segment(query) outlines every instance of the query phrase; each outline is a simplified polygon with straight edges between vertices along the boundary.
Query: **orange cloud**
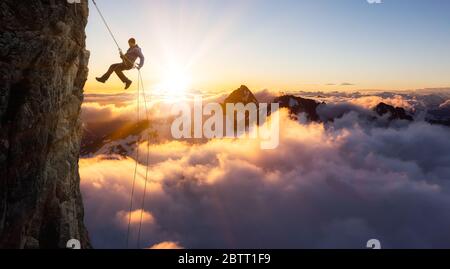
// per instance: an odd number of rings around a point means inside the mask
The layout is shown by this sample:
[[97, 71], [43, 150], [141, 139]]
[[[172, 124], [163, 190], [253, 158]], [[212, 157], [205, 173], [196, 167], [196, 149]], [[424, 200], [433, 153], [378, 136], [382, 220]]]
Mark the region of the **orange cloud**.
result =
[[120, 224], [126, 226], [127, 226], [129, 222], [129, 220], [132, 225], [140, 223], [141, 217], [141, 213], [142, 215], [142, 223], [145, 224], [155, 224], [155, 219], [151, 213], [143, 210], [138, 209], [140, 210], [135, 210], [130, 213], [131, 212], [121, 211], [117, 212], [116, 217]]
[[149, 248], [150, 249], [168, 249], [166, 250], [175, 249], [183, 249], [183, 247], [178, 244], [180, 243], [176, 242], [166, 241], [154, 245]]
[[[352, 121], [352, 125], [338, 125], [337, 121], [326, 124], [301, 124], [288, 118], [286, 111], [281, 111], [280, 147], [275, 150], [260, 150], [259, 141], [250, 139], [215, 139], [201, 144], [173, 141], [149, 146], [150, 161], [148, 193], [145, 208], [146, 224], [142, 241], [153, 248], [183, 246], [189, 248], [297, 248], [303, 247], [322, 248], [357, 248], [375, 234], [382, 236], [391, 246], [448, 246], [449, 238], [443, 231], [450, 225], [448, 186], [450, 144], [448, 140], [449, 130], [422, 122], [416, 122], [402, 128], [383, 128], [355, 123], [360, 120], [350, 113], [343, 116], [340, 121]], [[132, 158], [123, 158], [115, 156], [98, 156], [80, 160], [81, 184], [89, 229], [94, 241], [99, 247], [108, 246], [119, 247], [123, 245], [114, 238], [127, 232], [124, 225], [129, 216], [128, 209], [135, 162]], [[139, 209], [145, 180], [145, 156], [147, 145], [141, 144], [134, 205]], [[134, 224], [141, 211], [135, 208], [131, 215]], [[441, 223], [428, 221], [441, 216]], [[118, 222], [122, 223], [116, 227], [107, 224]], [[411, 238], [412, 231], [417, 237]], [[424, 208], [420, 212], [415, 208]]]
[[[105, 192], [114, 192], [123, 195], [123, 198], [127, 198], [131, 190], [136, 164], [134, 159], [121, 157], [122, 156], [109, 157], [101, 155], [91, 158], [82, 158], [79, 162], [79, 171], [81, 179], [81, 185], [84, 187], [95, 190]], [[162, 189], [161, 184], [162, 177], [153, 171], [147, 174], [147, 191], [153, 195], [161, 193]], [[135, 186], [138, 192], [142, 192], [144, 188], [145, 184], [146, 166], [138, 163], [137, 169]]]
[[411, 109], [411, 104], [403, 97], [399, 95], [395, 95], [395, 96], [387, 98], [385, 98], [378, 96], [367, 96], [356, 98], [350, 99], [350, 103], [363, 107], [367, 109], [372, 109], [378, 105], [381, 102], [397, 107], [402, 107], [406, 109]]

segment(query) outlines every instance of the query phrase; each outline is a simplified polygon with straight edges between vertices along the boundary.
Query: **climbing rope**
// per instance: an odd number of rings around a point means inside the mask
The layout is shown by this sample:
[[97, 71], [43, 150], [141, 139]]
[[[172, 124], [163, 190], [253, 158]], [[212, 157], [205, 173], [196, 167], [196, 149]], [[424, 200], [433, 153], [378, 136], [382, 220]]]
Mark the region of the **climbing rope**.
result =
[[[139, 227], [138, 232], [137, 246], [139, 250], [140, 248], [141, 230], [142, 226], [144, 209], [145, 207], [145, 203], [147, 188], [148, 177], [149, 163], [149, 158], [150, 136], [150, 132], [148, 132], [147, 135], [147, 147], [146, 166], [145, 179], [144, 186], [144, 190], [142, 198]], [[146, 115], [146, 119], [148, 124], [150, 123], [148, 113], [146, 95], [143, 81], [141, 73], [139, 69], [138, 70], [138, 79], [140, 82], [141, 87], [142, 85], [142, 92], [143, 96]]]
[[[144, 186], [143, 196], [142, 196], [139, 225], [137, 240], [137, 247], [139, 250], [140, 246], [141, 234], [143, 220], [143, 216], [145, 205], [145, 201], [147, 192], [147, 188], [149, 167], [149, 156], [150, 136], [150, 132], [148, 132], [147, 137], [147, 145], [146, 168]], [[135, 162], [135, 167], [132, 185], [128, 223], [127, 234], [127, 248], [129, 248], [129, 241], [131, 226], [131, 217], [133, 206], [133, 200], [135, 189], [139, 159], [139, 139], [136, 144], [137, 144]], [[139, 114], [140, 112], [140, 96], [142, 92], [145, 112], [146, 122], [150, 123], [148, 113], [147, 103], [144, 85], [141, 72], [138, 68], [138, 75], [137, 100], [137, 114], [138, 112], [137, 121], [138, 125], [140, 120]]]
[[[131, 194], [130, 201], [128, 224], [127, 231], [127, 236], [126, 247], [128, 250], [129, 246], [129, 238], [130, 234], [131, 222], [133, 203], [134, 193], [135, 189], [135, 185], [137, 173], [138, 164], [139, 152], [139, 139], [138, 139], [136, 148], [135, 165], [134, 175], [133, 177]], [[140, 114], [139, 104], [140, 82], [138, 81], [137, 95], [136, 100], [137, 98], [137, 124], [139, 124], [140, 119], [139, 112]]]
[[[132, 188], [130, 198], [130, 202], [127, 231], [126, 248], [129, 248], [130, 235], [131, 229], [131, 221], [136, 182], [139, 160], [139, 135], [136, 145], [135, 167], [133, 179], [132, 184]], [[145, 206], [145, 202], [147, 191], [148, 174], [149, 166], [149, 154], [150, 136], [150, 132], [148, 132], [147, 141], [147, 148], [146, 167], [144, 189], [141, 204], [140, 218], [139, 225], [137, 241], [137, 247], [140, 248], [141, 231], [143, 219], [143, 215]], [[144, 85], [141, 72], [139, 68], [137, 68], [138, 72], [137, 97], [137, 126], [139, 129], [140, 117], [140, 95], [142, 91], [144, 102], [144, 106], [146, 118], [146, 122], [150, 123], [148, 113], [147, 103]], [[101, 11], [98, 6], [95, 0], [92, 1], [98, 12], [103, 22], [122, 56], [123, 54], [121, 49], [113, 33]], [[129, 60], [126, 57], [121, 58], [127, 61]]]
[[116, 45], [119, 51], [122, 52], [122, 51], [113, 33], [101, 11], [98, 6], [95, 0], [92, 0], [92, 1], [98, 12], [103, 22], [112, 38]]

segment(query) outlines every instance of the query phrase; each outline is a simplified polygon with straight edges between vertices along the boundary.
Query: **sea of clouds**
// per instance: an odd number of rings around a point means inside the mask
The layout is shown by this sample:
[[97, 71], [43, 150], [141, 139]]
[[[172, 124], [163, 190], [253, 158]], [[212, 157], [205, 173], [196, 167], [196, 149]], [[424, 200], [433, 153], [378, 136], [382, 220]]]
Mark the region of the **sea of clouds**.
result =
[[[426, 123], [419, 119], [412, 123], [396, 122], [389, 124], [375, 124], [363, 115], [374, 113], [369, 109], [381, 101], [419, 112], [427, 107], [438, 107], [448, 102], [448, 96], [420, 96], [410, 93], [401, 95], [384, 93], [377, 94], [309, 93], [311, 97], [331, 104], [326, 108], [319, 109], [320, 118], [340, 116], [332, 122], [304, 124], [293, 120], [284, 109], [280, 111], [280, 146], [274, 150], [261, 150], [257, 140], [245, 139], [216, 139], [197, 144], [167, 139], [151, 145], [141, 143], [132, 212], [128, 212], [135, 165], [134, 156], [98, 155], [80, 160], [80, 171], [87, 226], [95, 248], [122, 248], [126, 246], [128, 219], [131, 213], [131, 247], [137, 247], [137, 233], [141, 212], [143, 217], [140, 247], [167, 248], [364, 248], [370, 238], [380, 239], [383, 248], [450, 248], [450, 128]], [[83, 121], [126, 119], [133, 120], [136, 116], [136, 106], [132, 95], [114, 97], [113, 101], [107, 102], [108, 96], [88, 96], [83, 107]], [[165, 105], [156, 102], [151, 109], [153, 117], [164, 117]], [[270, 100], [274, 96], [266, 90], [255, 94], [260, 101]], [[140, 212], [147, 170], [148, 180], [144, 211]], [[150, 166], [146, 169], [148, 147]]]

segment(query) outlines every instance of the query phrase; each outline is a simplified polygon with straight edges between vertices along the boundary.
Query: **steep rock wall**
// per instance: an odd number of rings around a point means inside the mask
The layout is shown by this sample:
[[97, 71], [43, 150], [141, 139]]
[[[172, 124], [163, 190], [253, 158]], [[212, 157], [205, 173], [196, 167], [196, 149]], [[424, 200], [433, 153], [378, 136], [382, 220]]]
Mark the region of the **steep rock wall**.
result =
[[73, 238], [81, 241], [82, 247], [90, 247], [88, 236], [83, 221], [84, 213], [79, 185], [78, 162], [81, 135], [80, 108], [83, 98], [83, 89], [88, 73], [87, 67], [89, 55], [85, 48], [85, 30], [88, 14], [87, 0], [75, 5], [63, 0], [1, 0], [0, 5], [0, 248], [64, 248], [68, 240]]

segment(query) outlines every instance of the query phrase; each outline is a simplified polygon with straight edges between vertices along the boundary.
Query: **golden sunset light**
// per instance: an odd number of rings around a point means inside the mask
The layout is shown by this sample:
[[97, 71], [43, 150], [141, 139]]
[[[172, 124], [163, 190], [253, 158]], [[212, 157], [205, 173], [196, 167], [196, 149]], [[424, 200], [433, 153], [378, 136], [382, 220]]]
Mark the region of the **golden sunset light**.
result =
[[[192, 265], [196, 267], [270, 265], [282, 268], [281, 262], [299, 265], [310, 256], [314, 262], [342, 260], [348, 264], [357, 259], [347, 256], [357, 252], [366, 259], [359, 267], [384, 256], [365, 254], [381, 249], [450, 249], [450, 1], [432, 0], [42, 0], [25, 1], [1, 0], [0, 10], [0, 249], [69, 249], [58, 254], [65, 262], [59, 266], [96, 266], [82, 259], [85, 252], [77, 249], [102, 249], [102, 266], [138, 261], [153, 267], [182, 265]], [[420, 250], [400, 258], [416, 262], [424, 252], [427, 266], [434, 254]], [[43, 252], [31, 257], [15, 259], [12, 264], [50, 254]], [[346, 251], [328, 255], [334, 248]]]
[[188, 93], [192, 86], [192, 80], [191, 76], [186, 69], [180, 66], [176, 65], [172, 65], [163, 69], [163, 74], [160, 80], [156, 85], [153, 92], [156, 96], [157, 95], [163, 96], [165, 100], [174, 102], [178, 101], [183, 98], [186, 98]]

